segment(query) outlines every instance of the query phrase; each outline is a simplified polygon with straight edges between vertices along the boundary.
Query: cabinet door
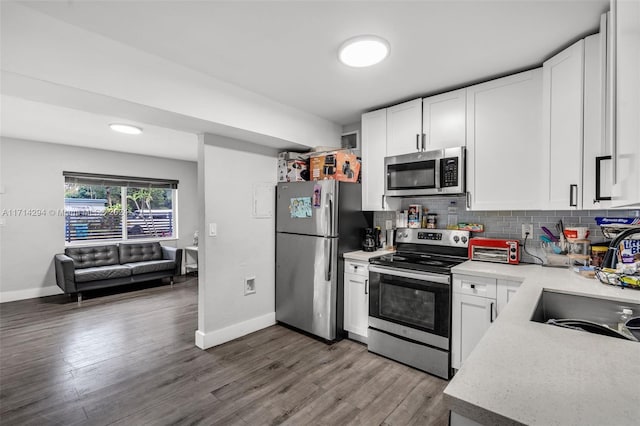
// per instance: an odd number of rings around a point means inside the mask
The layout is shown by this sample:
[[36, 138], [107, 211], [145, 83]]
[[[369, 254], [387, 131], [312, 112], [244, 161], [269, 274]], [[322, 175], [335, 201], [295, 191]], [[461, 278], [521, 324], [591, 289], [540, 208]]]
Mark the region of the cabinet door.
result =
[[422, 99], [416, 99], [404, 103], [387, 108], [387, 156], [393, 156], [416, 152], [424, 149], [423, 145], [422, 130]]
[[497, 315], [501, 315], [500, 314], [504, 308], [515, 294], [519, 287], [521, 283], [517, 281], [498, 279], [497, 282], [497, 295], [496, 299], [497, 307]]
[[640, 130], [640, 57], [640, 2], [627, 0], [612, 1], [612, 20], [615, 24], [615, 139], [613, 156], [615, 157], [615, 178], [613, 190], [613, 207], [619, 207], [640, 206], [640, 144], [639, 140]]
[[423, 99], [422, 112], [422, 130], [425, 140], [425, 150], [464, 146], [466, 145], [466, 89], [458, 90], [434, 96]]
[[542, 69], [536, 69], [484, 83], [467, 88], [467, 184], [468, 190], [467, 207], [473, 210], [507, 210], [539, 208], [543, 195], [541, 182], [544, 174], [543, 157], [540, 145], [542, 138]]
[[610, 207], [610, 201], [601, 198], [610, 198], [612, 185], [611, 158], [607, 158], [610, 154], [609, 146], [606, 136], [606, 110], [605, 106], [606, 80], [606, 15], [603, 15], [600, 33], [585, 38], [584, 91], [584, 124], [583, 147], [583, 209], [605, 209]]
[[360, 275], [345, 273], [344, 280], [345, 297], [344, 308], [344, 330], [354, 333], [365, 338], [367, 337], [368, 321], [368, 277], [364, 277]]
[[496, 314], [496, 304], [494, 299], [457, 293], [453, 293], [452, 320], [452, 364], [453, 368], [459, 369], [490, 326], [494, 319]]
[[582, 168], [583, 146], [583, 124], [584, 40], [580, 40], [547, 61], [543, 65], [543, 149], [545, 156], [544, 163], [548, 170], [544, 177], [543, 184], [546, 190], [544, 209], [582, 208]]
[[385, 210], [384, 189], [384, 159], [386, 152], [387, 113], [385, 109], [362, 114], [362, 182], [361, 186], [362, 190], [362, 210], [368, 211]]

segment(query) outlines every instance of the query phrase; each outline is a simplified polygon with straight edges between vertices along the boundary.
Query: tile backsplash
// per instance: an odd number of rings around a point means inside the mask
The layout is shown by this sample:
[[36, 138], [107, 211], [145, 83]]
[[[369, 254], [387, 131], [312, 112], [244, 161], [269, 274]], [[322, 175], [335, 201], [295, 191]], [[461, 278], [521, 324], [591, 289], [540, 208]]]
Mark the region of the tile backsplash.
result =
[[[475, 234], [475, 236], [494, 238], [516, 239], [523, 242], [521, 229], [523, 224], [533, 224], [533, 234], [527, 241], [527, 250], [536, 255], [540, 255], [540, 235], [545, 235], [540, 226], [545, 226], [556, 234], [555, 225], [561, 219], [565, 226], [579, 225], [588, 227], [590, 231], [589, 239], [593, 242], [602, 242], [607, 240], [603, 235], [594, 218], [599, 216], [616, 217], [633, 217], [640, 216], [640, 210], [562, 210], [548, 211], [536, 210], [492, 211], [466, 211], [465, 204], [465, 196], [460, 197], [441, 197], [407, 198], [399, 199], [398, 210], [406, 210], [410, 204], [420, 204], [430, 212], [438, 215], [438, 228], [446, 228], [449, 212], [449, 207], [457, 207], [457, 222], [475, 223], [484, 224], [484, 232]], [[396, 216], [395, 211], [376, 211], [373, 216], [374, 220], [374, 226], [379, 226], [384, 230], [386, 220], [391, 220], [395, 228]], [[532, 258], [523, 254], [523, 261], [534, 263]]]

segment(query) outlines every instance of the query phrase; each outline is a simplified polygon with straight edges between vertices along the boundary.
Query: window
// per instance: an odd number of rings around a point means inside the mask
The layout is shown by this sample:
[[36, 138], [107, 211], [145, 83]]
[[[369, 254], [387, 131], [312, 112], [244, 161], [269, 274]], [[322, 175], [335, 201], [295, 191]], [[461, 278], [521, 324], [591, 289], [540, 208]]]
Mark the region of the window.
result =
[[175, 222], [176, 200], [178, 181], [69, 172], [63, 172], [65, 179], [65, 242], [70, 243], [111, 240], [112, 241], [177, 238]]

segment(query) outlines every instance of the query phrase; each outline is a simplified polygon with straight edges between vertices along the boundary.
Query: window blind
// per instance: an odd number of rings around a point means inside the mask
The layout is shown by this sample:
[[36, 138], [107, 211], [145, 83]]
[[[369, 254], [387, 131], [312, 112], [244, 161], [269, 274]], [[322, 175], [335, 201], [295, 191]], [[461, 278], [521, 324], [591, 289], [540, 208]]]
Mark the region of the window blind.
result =
[[138, 188], [150, 188], [173, 189], [177, 189], [179, 181], [175, 180], [136, 177], [85, 173], [79, 172], [63, 171], [63, 175], [66, 183], [72, 183], [80, 185], [122, 186]]

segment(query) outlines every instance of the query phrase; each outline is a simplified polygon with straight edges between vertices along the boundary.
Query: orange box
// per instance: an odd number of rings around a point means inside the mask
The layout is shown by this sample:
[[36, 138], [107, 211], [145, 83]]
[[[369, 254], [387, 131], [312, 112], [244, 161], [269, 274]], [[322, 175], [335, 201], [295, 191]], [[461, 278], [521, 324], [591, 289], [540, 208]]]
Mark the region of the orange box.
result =
[[341, 151], [331, 151], [311, 155], [310, 160], [310, 174], [311, 180], [317, 180], [334, 179], [339, 181], [352, 182], [357, 182], [360, 171], [360, 163], [357, 159], [356, 155], [349, 152]]

